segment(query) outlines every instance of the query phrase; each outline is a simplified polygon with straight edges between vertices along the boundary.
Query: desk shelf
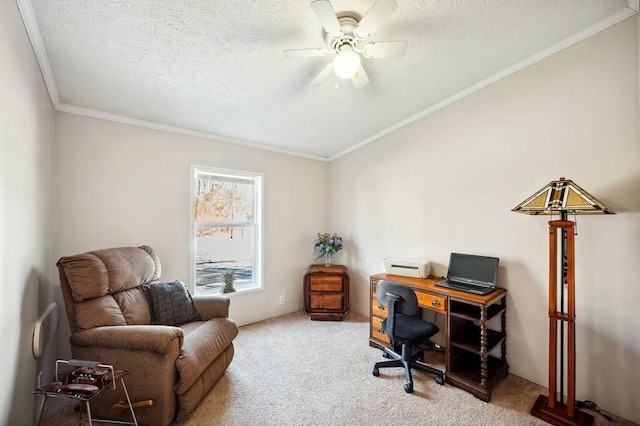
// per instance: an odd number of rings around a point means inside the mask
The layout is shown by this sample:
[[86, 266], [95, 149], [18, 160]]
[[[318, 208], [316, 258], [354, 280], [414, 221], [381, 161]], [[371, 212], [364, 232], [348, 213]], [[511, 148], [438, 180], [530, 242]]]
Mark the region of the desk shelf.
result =
[[[481, 318], [481, 314], [482, 308], [479, 306], [472, 305], [453, 300], [452, 299], [450, 309], [450, 315], [456, 317], [473, 321], [479, 321]], [[487, 320], [490, 320], [504, 311], [507, 307], [500, 304], [494, 304], [487, 307]]]
[[487, 337], [486, 342], [483, 346], [481, 336], [481, 327], [472, 325], [465, 325], [465, 327], [450, 337], [450, 345], [460, 348], [478, 355], [480, 355], [483, 349], [487, 352], [489, 352], [504, 341], [506, 337], [506, 333], [490, 329], [487, 329]]
[[[508, 366], [506, 358], [506, 292], [484, 304], [470, 303], [466, 300], [456, 297], [450, 298], [450, 313], [448, 317], [449, 347], [449, 354], [447, 368], [447, 380], [451, 383], [465, 389], [484, 401], [489, 401], [494, 384], [508, 373]], [[499, 319], [500, 323], [497, 329], [489, 328], [489, 322], [494, 318]], [[500, 357], [489, 356], [489, 352], [500, 347]]]
[[495, 383], [507, 375], [508, 371], [508, 366], [504, 360], [493, 356], [487, 356], [486, 378], [483, 385], [481, 362], [482, 364], [482, 358], [478, 355], [459, 349], [452, 349], [452, 370], [447, 372], [447, 380], [452, 384], [463, 388], [470, 392], [480, 399], [488, 401], [491, 393], [487, 393], [487, 389], [492, 389]]

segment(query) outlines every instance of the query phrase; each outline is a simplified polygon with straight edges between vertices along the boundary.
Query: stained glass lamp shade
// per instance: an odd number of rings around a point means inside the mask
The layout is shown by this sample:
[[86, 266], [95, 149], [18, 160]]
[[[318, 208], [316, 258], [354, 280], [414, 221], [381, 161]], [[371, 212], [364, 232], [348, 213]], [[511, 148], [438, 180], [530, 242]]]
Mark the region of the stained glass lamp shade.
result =
[[514, 208], [511, 211], [532, 215], [546, 215], [559, 214], [564, 211], [570, 214], [616, 214], [586, 191], [572, 181], [561, 177], [559, 180], [551, 182], [538, 191]]

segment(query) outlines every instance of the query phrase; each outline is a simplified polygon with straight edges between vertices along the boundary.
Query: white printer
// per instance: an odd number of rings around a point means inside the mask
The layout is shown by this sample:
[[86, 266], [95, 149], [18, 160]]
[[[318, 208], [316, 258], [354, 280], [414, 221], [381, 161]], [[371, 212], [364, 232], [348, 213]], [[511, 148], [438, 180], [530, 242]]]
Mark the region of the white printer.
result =
[[384, 259], [383, 262], [384, 270], [386, 274], [398, 275], [419, 278], [427, 278], [430, 273], [430, 261], [423, 258], [412, 258], [390, 257]]

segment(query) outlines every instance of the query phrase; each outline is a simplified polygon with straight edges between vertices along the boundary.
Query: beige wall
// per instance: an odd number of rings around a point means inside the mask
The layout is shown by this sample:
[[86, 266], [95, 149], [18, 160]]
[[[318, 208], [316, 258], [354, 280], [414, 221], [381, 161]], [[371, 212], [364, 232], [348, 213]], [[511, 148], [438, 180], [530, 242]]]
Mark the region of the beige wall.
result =
[[[324, 230], [328, 211], [328, 167], [327, 163], [112, 122], [63, 113], [56, 113], [56, 179], [57, 187], [55, 257], [59, 257], [101, 248], [148, 244], [158, 252], [163, 266], [162, 279], [190, 281], [189, 245], [190, 227], [190, 165], [195, 164], [264, 173], [264, 240], [263, 266], [264, 291], [232, 295], [231, 315], [240, 325], [302, 309], [302, 278], [307, 267], [314, 260], [313, 243], [316, 232]], [[286, 305], [279, 305], [280, 294], [285, 294]]]
[[343, 257], [352, 272], [352, 310], [368, 316], [368, 276], [381, 271], [384, 256], [423, 256], [435, 262], [434, 274], [445, 275], [450, 252], [457, 251], [500, 257], [499, 285], [508, 288], [508, 360], [513, 373], [546, 386], [547, 378], [547, 305], [548, 217], [532, 217], [514, 213], [509, 210], [550, 181], [565, 175], [619, 213], [615, 216], [579, 217], [576, 253], [577, 307], [577, 398], [594, 400], [603, 408], [630, 419], [640, 422], [640, 393], [635, 391], [640, 373], [640, 286], [637, 281], [640, 274], [640, 148], [638, 126], [638, 54], [636, 20], [635, 16], [331, 163], [331, 228], [343, 233], [347, 242]]
[[51, 367], [55, 358], [55, 343], [48, 345], [42, 358], [38, 362], [32, 355], [31, 340], [34, 323], [47, 306], [56, 296], [56, 280], [52, 257], [52, 225], [54, 114], [40, 71], [15, 2], [11, 1], [0, 1], [0, 319], [2, 342], [0, 377], [0, 425], [33, 425], [36, 399], [32, 393], [36, 386], [38, 372], [42, 369], [46, 378], [53, 379]]

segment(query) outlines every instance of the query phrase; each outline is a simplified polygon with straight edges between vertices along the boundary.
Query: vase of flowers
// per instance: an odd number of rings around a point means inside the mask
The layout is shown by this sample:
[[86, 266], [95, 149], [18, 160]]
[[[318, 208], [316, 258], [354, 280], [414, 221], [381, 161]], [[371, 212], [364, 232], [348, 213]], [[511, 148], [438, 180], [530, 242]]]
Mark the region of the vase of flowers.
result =
[[339, 235], [335, 233], [331, 234], [327, 233], [318, 233], [314, 245], [315, 250], [317, 253], [316, 262], [324, 257], [325, 261], [325, 266], [330, 266], [331, 264], [333, 255], [339, 251], [343, 248], [342, 239]]

